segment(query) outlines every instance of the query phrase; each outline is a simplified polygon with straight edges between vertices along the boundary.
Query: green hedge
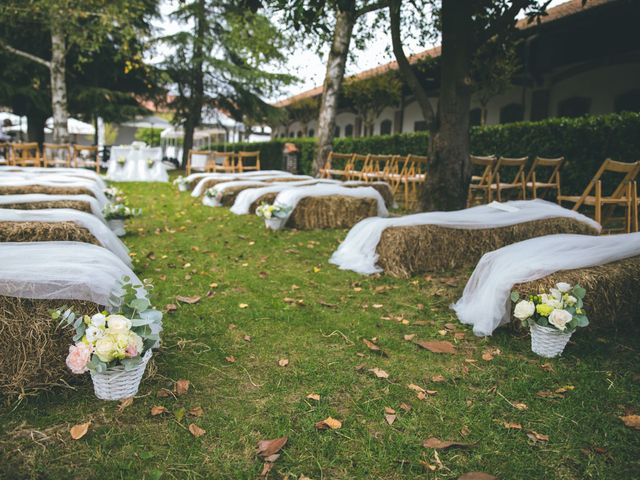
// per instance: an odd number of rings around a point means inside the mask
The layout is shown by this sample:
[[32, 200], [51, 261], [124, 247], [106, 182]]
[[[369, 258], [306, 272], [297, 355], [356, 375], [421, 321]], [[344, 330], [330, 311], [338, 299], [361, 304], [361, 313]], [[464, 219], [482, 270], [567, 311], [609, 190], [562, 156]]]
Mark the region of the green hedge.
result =
[[[550, 157], [565, 156], [568, 160], [562, 172], [563, 193], [580, 193], [605, 158], [631, 162], [640, 160], [640, 113], [624, 113], [599, 116], [589, 116], [572, 119], [566, 118], [555, 118], [537, 122], [526, 122], [471, 128], [471, 153], [478, 155], [527, 156], [532, 157], [537, 156]], [[334, 150], [341, 153], [412, 154], [426, 155], [427, 151], [428, 132], [354, 138], [339, 138], [334, 140]], [[212, 146], [212, 149], [229, 150], [261, 150], [262, 169], [282, 168], [282, 148], [286, 142], [295, 143], [300, 150], [300, 172], [310, 173], [315, 151], [316, 139], [296, 138], [292, 139], [277, 139], [267, 142], [243, 143]]]

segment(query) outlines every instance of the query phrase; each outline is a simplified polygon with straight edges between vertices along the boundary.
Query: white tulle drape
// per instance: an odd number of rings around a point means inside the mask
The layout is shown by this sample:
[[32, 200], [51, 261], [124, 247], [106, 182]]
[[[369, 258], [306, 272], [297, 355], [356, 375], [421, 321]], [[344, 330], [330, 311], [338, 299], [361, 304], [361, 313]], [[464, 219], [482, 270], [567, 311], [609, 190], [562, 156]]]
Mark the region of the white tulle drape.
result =
[[16, 195], [0, 195], [0, 208], [4, 208], [1, 205], [45, 202], [68, 201], [76, 201], [88, 203], [91, 208], [92, 214], [99, 218], [101, 221], [105, 222], [100, 206], [96, 198], [89, 195], [67, 195], [45, 194], [18, 194]]
[[[126, 146], [112, 148], [106, 176], [109, 180], [127, 182], [167, 182], [169, 177], [165, 166], [162, 162], [162, 151], [160, 147], [149, 147], [135, 148]], [[120, 158], [125, 159], [124, 166], [117, 162]], [[148, 161], [154, 162], [150, 168], [148, 164]]]
[[109, 295], [123, 276], [129, 276], [134, 284], [141, 283], [132, 270], [110, 251], [100, 246], [76, 242], [44, 242], [22, 243], [9, 242], [0, 244], [0, 295], [25, 298], [42, 299], [82, 300], [108, 306]]
[[[247, 182], [251, 181], [258, 182], [277, 179], [285, 177], [286, 176], [278, 175], [263, 174], [263, 175], [240, 176], [216, 177], [208, 177], [200, 180], [194, 188], [191, 195], [194, 197], [199, 197], [203, 195], [209, 187], [207, 186], [207, 182], [212, 179], [221, 180], [225, 180], [214, 187], [217, 188], [222, 184], [226, 185], [227, 183], [240, 182], [244, 181]], [[303, 180], [311, 179], [313, 177], [305, 176], [295, 176], [295, 178], [299, 178]], [[285, 178], [294, 178], [290, 175]]]
[[254, 171], [238, 173], [193, 173], [186, 177], [186, 181], [191, 182], [199, 181], [206, 178], [220, 178], [239, 179], [256, 176], [263, 176], [267, 175], [274, 176], [292, 176], [292, 173], [278, 170], [260, 170], [258, 171]]
[[617, 235], [595, 236], [568, 234], [551, 235], [531, 239], [510, 245], [484, 255], [479, 262], [465, 287], [462, 297], [451, 306], [462, 323], [472, 325], [474, 333], [479, 336], [491, 335], [498, 326], [509, 322], [511, 311], [510, 293], [514, 285], [539, 279], [559, 271], [592, 267], [640, 255], [640, 233]]
[[330, 184], [318, 184], [316, 185], [287, 189], [279, 193], [273, 203], [282, 206], [290, 208], [289, 216], [280, 219], [279, 225], [275, 225], [270, 228], [277, 229], [284, 227], [288, 218], [301, 200], [308, 197], [343, 196], [358, 198], [370, 198], [376, 200], [377, 204], [377, 214], [381, 217], [386, 217], [388, 212], [383, 198], [378, 191], [371, 187], [363, 187], [349, 188], [338, 185]]
[[74, 188], [84, 188], [90, 191], [97, 200], [101, 208], [109, 202], [100, 186], [95, 182], [88, 179], [84, 179], [64, 176], [54, 176], [42, 175], [39, 177], [8, 177], [0, 176], [0, 186], [13, 186], [17, 187], [36, 186]]
[[52, 209], [30, 210], [4, 209], [0, 209], [0, 222], [72, 222], [89, 230], [94, 237], [106, 248], [116, 255], [126, 265], [131, 266], [131, 262], [127, 248], [121, 240], [99, 219], [93, 215], [88, 213], [73, 209]]
[[[505, 227], [521, 223], [558, 217], [574, 219], [589, 225], [600, 232], [601, 227], [598, 223], [583, 215], [543, 200], [538, 199], [526, 201], [513, 201], [479, 206], [463, 210], [448, 212], [430, 212], [385, 219], [375, 217], [362, 220], [351, 229], [343, 242], [332, 256], [330, 262], [342, 269], [350, 270], [363, 274], [372, 274], [383, 270], [376, 265], [378, 258], [376, 250], [383, 231], [387, 228], [405, 226], [434, 225], [457, 229], [480, 229]], [[425, 256], [431, 252], [423, 252]]]
[[299, 188], [297, 187], [319, 184], [339, 184], [340, 182], [336, 180], [324, 179], [310, 179], [312, 180], [307, 180], [292, 182], [276, 182], [264, 187], [246, 189], [240, 192], [236, 198], [234, 204], [230, 210], [234, 213], [238, 215], [248, 214], [252, 212], [249, 211], [251, 205], [262, 196], [271, 193], [276, 193], [281, 192], [290, 188]]
[[107, 188], [104, 181], [95, 171], [79, 168], [54, 168], [30, 167], [0, 166], [0, 176], [10, 173], [19, 173], [27, 176], [32, 175], [42, 175], [78, 178], [83, 178], [91, 180], [97, 183], [101, 189]]
[[[235, 187], [260, 187], [270, 185], [266, 183], [255, 180], [240, 180], [238, 181], [231, 181], [218, 184], [214, 187], [220, 195], [224, 195], [225, 190]], [[217, 207], [222, 206], [222, 203], [216, 198], [209, 197], [205, 196], [203, 199], [203, 205]]]

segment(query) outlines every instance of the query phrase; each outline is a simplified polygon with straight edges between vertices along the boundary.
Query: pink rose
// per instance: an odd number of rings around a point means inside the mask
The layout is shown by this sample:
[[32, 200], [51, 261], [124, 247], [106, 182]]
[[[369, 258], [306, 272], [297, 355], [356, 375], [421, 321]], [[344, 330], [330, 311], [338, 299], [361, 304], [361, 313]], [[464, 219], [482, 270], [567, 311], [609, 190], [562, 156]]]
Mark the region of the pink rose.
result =
[[92, 349], [89, 345], [83, 343], [79, 343], [69, 347], [69, 353], [66, 359], [66, 364], [73, 374], [82, 374], [88, 370], [87, 365], [91, 359]]
[[135, 344], [130, 344], [126, 347], [125, 352], [125, 356], [128, 358], [132, 358], [138, 356], [138, 352], [137, 347]]

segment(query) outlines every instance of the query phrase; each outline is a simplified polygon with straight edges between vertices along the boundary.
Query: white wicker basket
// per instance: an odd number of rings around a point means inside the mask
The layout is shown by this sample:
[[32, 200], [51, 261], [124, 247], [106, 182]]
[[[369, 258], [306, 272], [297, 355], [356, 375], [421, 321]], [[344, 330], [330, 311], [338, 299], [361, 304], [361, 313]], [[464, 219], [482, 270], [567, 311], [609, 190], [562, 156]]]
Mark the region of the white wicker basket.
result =
[[138, 391], [139, 386], [147, 364], [152, 355], [152, 350], [148, 349], [142, 357], [142, 363], [134, 369], [129, 371], [125, 371], [123, 366], [119, 365], [109, 369], [103, 373], [90, 372], [94, 387], [95, 396], [102, 400], [119, 400], [134, 396]]
[[269, 219], [265, 219], [265, 225], [268, 229], [277, 230], [283, 228], [285, 224], [287, 219], [285, 218], [281, 218], [273, 217]]
[[112, 219], [107, 221], [109, 228], [119, 237], [123, 237], [126, 233], [124, 220], [120, 219]]
[[205, 195], [202, 202], [204, 206], [215, 207], [219, 207], [223, 205], [214, 197], [210, 197]]
[[188, 184], [184, 183], [178, 183], [178, 188], [180, 192], [184, 192], [188, 191]]
[[558, 330], [548, 327], [541, 326], [535, 323], [530, 326], [531, 336], [531, 348], [533, 352], [540, 356], [547, 358], [553, 358], [559, 356], [563, 351], [573, 332], [568, 333], [564, 333]]

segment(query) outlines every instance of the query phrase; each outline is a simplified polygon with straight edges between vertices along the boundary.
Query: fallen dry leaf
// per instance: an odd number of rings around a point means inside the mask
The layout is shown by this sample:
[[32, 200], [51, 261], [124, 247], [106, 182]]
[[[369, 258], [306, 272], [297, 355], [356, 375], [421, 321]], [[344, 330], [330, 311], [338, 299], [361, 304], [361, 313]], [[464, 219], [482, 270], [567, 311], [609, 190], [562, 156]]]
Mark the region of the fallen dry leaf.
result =
[[199, 296], [182, 296], [178, 295], [180, 296], [176, 296], [176, 300], [180, 302], [190, 304], [194, 304], [198, 303], [201, 299], [201, 297]]
[[416, 336], [416, 334], [407, 334], [405, 335], [404, 336], [404, 340], [407, 341], [412, 341]]
[[315, 428], [319, 430], [334, 429], [340, 429], [342, 425], [342, 422], [338, 420], [331, 417], [328, 417], [324, 420], [320, 421], [315, 424]]
[[244, 335], [243, 340], [247, 342], [251, 342], [251, 336], [249, 335]]
[[363, 338], [363, 343], [372, 351], [377, 352], [384, 356], [388, 356], [380, 347], [373, 342], [365, 338]]
[[389, 407], [385, 407], [384, 412], [387, 414], [395, 414], [396, 412], [393, 408]]
[[244, 309], [248, 308], [249, 306], [250, 305], [243, 303], [238, 304], [239, 308]]
[[527, 436], [532, 440], [535, 442], [545, 442], [549, 441], [549, 436], [547, 435], [541, 434], [532, 430], [526, 432]]
[[229, 356], [225, 357], [225, 360], [229, 363], [235, 363], [236, 361], [235, 357], [233, 356]]
[[176, 380], [175, 388], [175, 392], [178, 396], [186, 394], [188, 392], [190, 385], [190, 380], [181, 379], [177, 381]]
[[445, 377], [441, 375], [435, 375], [431, 377], [431, 379], [433, 382], [440, 383], [445, 381]]
[[201, 417], [204, 415], [204, 411], [202, 407], [198, 406], [194, 407], [192, 407], [188, 412], [189, 415], [196, 417]]
[[78, 440], [85, 436], [91, 424], [90, 420], [89, 422], [84, 423], [75, 425], [70, 429], [70, 434], [72, 439], [74, 440]]
[[408, 384], [410, 385], [407, 385], [409, 389], [419, 392], [425, 393], [426, 391], [425, 389], [417, 385], [413, 384]]
[[384, 305], [382, 304], [374, 304], [371, 306], [375, 309], [379, 309], [383, 308]]
[[434, 353], [440, 353], [455, 354], [456, 352], [455, 346], [449, 341], [416, 341], [415, 343], [421, 347], [430, 351]]
[[560, 399], [564, 398], [564, 397], [563, 393], [559, 393], [550, 391], [537, 391], [536, 396], [540, 398]]
[[378, 378], [380, 378], [385, 379], [389, 377], [389, 374], [385, 371], [376, 367], [368, 370], [371, 372]]
[[629, 415], [625, 416], [620, 416], [619, 418], [621, 419], [625, 426], [636, 429], [640, 429], [640, 415]]
[[515, 408], [518, 410], [523, 411], [528, 409], [528, 406], [524, 403], [513, 403], [514, 408]]
[[471, 444], [458, 442], [453, 441], [441, 440], [435, 437], [431, 437], [423, 442], [423, 447], [437, 449], [445, 449], [453, 447], [463, 448], [472, 446]]
[[461, 340], [465, 338], [465, 333], [463, 332], [458, 332], [454, 333], [454, 338], [457, 340]]
[[132, 397], [128, 397], [122, 400], [121, 400], [118, 406], [118, 411], [121, 412], [125, 409], [133, 404], [134, 398]]
[[289, 360], [285, 358], [283, 358], [278, 360], [278, 364], [280, 367], [284, 367], [288, 366], [289, 362]]
[[545, 371], [550, 372], [554, 372], [554, 369], [552, 364], [548, 363], [543, 363], [545, 364], [540, 365], [540, 368]]
[[165, 388], [161, 388], [163, 389], [158, 390], [157, 395], [158, 398], [166, 398], [172, 396], [172, 392], [169, 390]]
[[392, 425], [395, 421], [397, 417], [397, 415], [393, 414], [386, 414], [384, 415], [386, 422], [390, 425]]
[[399, 407], [406, 412], [408, 412], [410, 411], [412, 407], [406, 403], [401, 403]]
[[163, 406], [153, 406], [150, 412], [152, 416], [156, 416], [167, 412], [167, 409]]
[[207, 431], [203, 429], [194, 423], [190, 423], [192, 424], [189, 424], [188, 428], [192, 435], [197, 438], [203, 436], [206, 432]]
[[498, 477], [482, 472], [468, 472], [459, 477], [458, 480], [498, 480]]
[[282, 437], [274, 439], [259, 441], [257, 445], [257, 455], [265, 459], [274, 455], [278, 453], [284, 446], [288, 442], [288, 437]]
[[307, 394], [306, 398], [316, 401], [320, 401], [320, 395], [315, 393], [312, 393], [308, 395]]
[[432, 465], [428, 463], [429, 462], [423, 460], [419, 460], [419, 462], [426, 470], [431, 471], [436, 471], [438, 467], [436, 465]]
[[274, 463], [270, 462], [266, 462], [263, 464], [263, 468], [259, 476], [259, 478], [261, 478], [266, 479], [267, 477], [274, 465]]
[[494, 359], [494, 356], [491, 354], [492, 353], [487, 351], [482, 354], [482, 359], [485, 361], [490, 361]]
[[173, 312], [177, 310], [177, 306], [174, 304], [168, 304], [165, 306], [165, 310], [168, 314], [169, 313]]
[[517, 423], [507, 422], [503, 422], [503, 426], [507, 429], [516, 429], [521, 430], [522, 428], [521, 424]]

